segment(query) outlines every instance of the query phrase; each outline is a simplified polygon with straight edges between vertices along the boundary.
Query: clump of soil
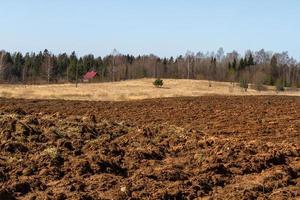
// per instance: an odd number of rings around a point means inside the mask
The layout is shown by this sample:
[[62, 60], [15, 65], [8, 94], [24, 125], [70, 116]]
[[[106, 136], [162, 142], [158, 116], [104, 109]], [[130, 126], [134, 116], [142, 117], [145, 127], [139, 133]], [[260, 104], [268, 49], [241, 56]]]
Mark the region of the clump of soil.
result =
[[[202, 97], [200, 98], [181, 98], [111, 103], [95, 102], [93, 108], [89, 102], [58, 101], [42, 101], [22, 100], [22, 107], [21, 100], [10, 100], [0, 99], [0, 107], [3, 111], [0, 115], [0, 199], [86, 199], [198, 199], [296, 199], [300, 197], [300, 99], [292, 97]], [[13, 102], [14, 106], [10, 106], [9, 102]]]

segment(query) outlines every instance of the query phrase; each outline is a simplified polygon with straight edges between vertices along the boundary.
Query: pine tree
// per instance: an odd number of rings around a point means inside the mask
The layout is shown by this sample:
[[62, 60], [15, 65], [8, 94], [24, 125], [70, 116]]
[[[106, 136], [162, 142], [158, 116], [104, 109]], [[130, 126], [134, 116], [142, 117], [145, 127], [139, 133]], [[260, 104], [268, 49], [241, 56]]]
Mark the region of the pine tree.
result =
[[245, 61], [242, 57], [240, 60], [239, 66], [239, 70], [243, 70], [245, 67], [245, 63], [248, 61]]
[[237, 62], [235, 58], [234, 59], [232, 64], [232, 68], [235, 70], [236, 70], [237, 64]]
[[251, 66], [255, 65], [254, 60], [254, 59], [251, 53], [250, 54], [247, 62], [247, 66]]
[[68, 81], [71, 80], [73, 81], [77, 79], [76, 78], [77, 64], [78, 60], [75, 52], [72, 52], [72, 53], [70, 57], [70, 64], [69, 64], [67, 76], [68, 76]]
[[228, 66], [229, 71], [232, 67], [231, 62], [229, 62], [228, 65]]
[[7, 51], [4, 55], [3, 60], [3, 71], [2, 69], [3, 76], [3, 80], [10, 81], [11, 81], [12, 75], [12, 67], [14, 63], [13, 64], [13, 60], [11, 54], [8, 52]]
[[20, 52], [13, 54], [13, 63], [14, 63], [11, 70], [12, 74], [12, 75], [15, 79], [16, 80], [20, 81], [22, 73], [22, 69], [24, 64], [24, 60], [23, 56]]

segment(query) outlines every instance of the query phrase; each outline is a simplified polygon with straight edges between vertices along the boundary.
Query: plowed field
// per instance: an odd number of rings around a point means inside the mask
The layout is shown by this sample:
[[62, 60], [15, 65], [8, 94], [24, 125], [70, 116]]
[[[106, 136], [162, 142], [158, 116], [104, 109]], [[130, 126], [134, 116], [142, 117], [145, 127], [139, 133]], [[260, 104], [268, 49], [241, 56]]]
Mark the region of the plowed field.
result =
[[279, 96], [254, 96], [242, 97], [206, 96], [194, 98], [174, 98], [121, 102], [95, 102], [77, 101], [0, 99], [0, 199], [55, 199], [59, 200], [68, 199], [88, 200], [93, 199], [300, 199], [300, 98]]

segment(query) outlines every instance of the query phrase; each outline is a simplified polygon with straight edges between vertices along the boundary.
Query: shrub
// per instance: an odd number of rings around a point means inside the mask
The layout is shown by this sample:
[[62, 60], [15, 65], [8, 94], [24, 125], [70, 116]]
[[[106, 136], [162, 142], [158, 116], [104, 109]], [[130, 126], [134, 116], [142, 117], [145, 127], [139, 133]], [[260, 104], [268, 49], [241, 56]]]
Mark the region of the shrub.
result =
[[264, 85], [265, 81], [267, 78], [266, 74], [264, 72], [260, 71], [256, 72], [254, 76], [252, 82], [253, 82], [253, 86], [252, 84], [251, 88], [256, 90], [259, 91], [266, 91], [267, 89], [266, 85], [265, 87]]
[[266, 86], [261, 83], [254, 83], [252, 87], [251, 88], [258, 91], [267, 91], [268, 89]]
[[163, 85], [163, 80], [162, 80], [158, 78], [159, 79], [156, 79], [153, 83], [154, 86], [157, 87], [162, 87]]
[[282, 81], [276, 81], [276, 92], [281, 92], [285, 91], [284, 85], [283, 85]]
[[240, 87], [244, 89], [245, 92], [247, 92], [248, 86], [249, 85], [247, 80], [246, 79], [242, 79], [240, 82]]

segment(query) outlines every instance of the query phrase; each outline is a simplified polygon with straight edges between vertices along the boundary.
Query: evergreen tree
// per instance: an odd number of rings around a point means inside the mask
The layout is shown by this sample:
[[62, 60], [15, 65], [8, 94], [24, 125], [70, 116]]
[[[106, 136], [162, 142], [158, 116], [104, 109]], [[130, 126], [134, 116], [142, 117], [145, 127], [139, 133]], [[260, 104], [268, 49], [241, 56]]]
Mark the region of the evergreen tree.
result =
[[3, 77], [2, 79], [6, 81], [11, 81], [12, 77], [12, 72], [13, 60], [11, 54], [8, 52], [6, 52], [3, 57], [3, 70], [2, 68]]
[[4, 65], [13, 65], [13, 60], [11, 54], [8, 52], [6, 52], [4, 56], [3, 61]]
[[232, 68], [235, 70], [236, 70], [237, 64], [237, 62], [235, 58], [234, 59], [232, 64]]
[[[164, 58], [162, 63], [163, 65], [163, 76], [166, 77], [167, 77], [168, 67], [167, 69], [168, 62], [167, 58]], [[145, 75], [148, 73], [144, 72], [144, 77], [147, 77]]]
[[25, 84], [27, 81], [28, 72], [31, 70], [32, 66], [32, 62], [31, 57], [29, 53], [26, 53], [25, 57], [24, 58], [24, 64], [22, 72], [22, 82]]
[[72, 52], [71, 56], [70, 57], [70, 63], [68, 69], [68, 81], [71, 80], [71, 81], [75, 81], [76, 77], [76, 73], [77, 67], [78, 59], [75, 52]]
[[250, 54], [247, 62], [247, 66], [251, 66], [255, 65], [254, 60], [254, 59], [251, 53]]
[[16, 81], [17, 79], [19, 82], [22, 74], [22, 69], [24, 65], [24, 60], [23, 56], [20, 52], [13, 54], [13, 61], [12, 70], [11, 68], [12, 75]]
[[239, 66], [239, 70], [243, 70], [245, 67], [245, 63], [248, 61], [245, 61], [242, 57], [240, 60]]
[[57, 60], [57, 64], [58, 72], [57, 72], [59, 77], [57, 78], [62, 78], [66, 76], [67, 76], [68, 71], [68, 67], [70, 63], [70, 61], [68, 55], [65, 53], [58, 55]]

